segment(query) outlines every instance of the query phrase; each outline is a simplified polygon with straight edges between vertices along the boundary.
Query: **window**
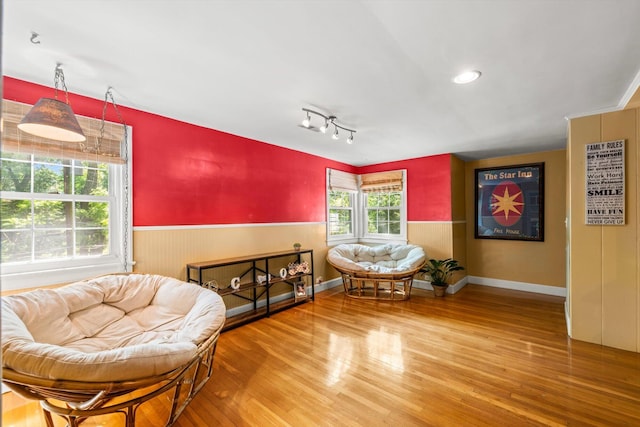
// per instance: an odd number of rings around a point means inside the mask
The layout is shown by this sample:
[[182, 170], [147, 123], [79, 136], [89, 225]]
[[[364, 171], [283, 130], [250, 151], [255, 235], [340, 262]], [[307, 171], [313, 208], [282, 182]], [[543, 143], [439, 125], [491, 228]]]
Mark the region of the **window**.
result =
[[366, 174], [359, 176], [340, 171], [328, 170], [328, 181], [327, 199], [328, 203], [327, 238], [328, 243], [354, 242], [358, 241], [376, 243], [391, 241], [406, 241], [406, 199], [404, 182], [406, 177], [403, 170]]
[[360, 189], [363, 199], [363, 220], [365, 228], [362, 238], [368, 242], [377, 243], [387, 241], [401, 241], [406, 242], [406, 220], [405, 171], [401, 170], [365, 174], [360, 176]]
[[388, 235], [399, 236], [401, 232], [402, 192], [377, 192], [375, 193], [369, 193], [365, 194], [366, 202], [367, 234], [372, 235]]
[[[126, 242], [130, 242], [128, 199], [124, 184], [128, 179], [128, 167], [120, 153], [120, 142], [103, 138], [99, 143], [94, 139], [99, 126], [94, 123], [87, 129], [85, 121], [100, 122], [94, 119], [78, 118], [88, 138], [87, 145], [93, 147], [105, 142], [104, 149], [89, 149], [44, 139], [18, 132], [14, 125], [27, 111], [14, 112], [30, 106], [3, 100], [4, 127], [2, 142], [0, 192], [1, 235], [0, 242], [3, 288], [15, 289], [67, 282], [115, 271], [125, 271], [130, 251]], [[109, 138], [125, 137], [123, 125], [112, 124], [113, 128], [108, 129]], [[8, 108], [13, 114], [5, 114]]]
[[346, 172], [328, 169], [327, 174], [327, 242], [336, 242], [355, 241], [356, 237], [356, 224], [357, 217], [356, 213], [357, 193], [357, 176]]
[[329, 191], [329, 207], [328, 228], [330, 237], [354, 237], [354, 217], [353, 213], [354, 209], [354, 197], [353, 193], [342, 191]]
[[108, 164], [49, 158], [39, 158], [33, 155], [1, 153], [2, 171], [1, 188], [3, 196], [1, 204], [2, 225], [1, 252], [3, 263], [32, 262], [43, 260], [63, 260], [86, 256], [112, 254], [109, 239], [110, 209], [112, 202], [109, 190], [109, 168]]

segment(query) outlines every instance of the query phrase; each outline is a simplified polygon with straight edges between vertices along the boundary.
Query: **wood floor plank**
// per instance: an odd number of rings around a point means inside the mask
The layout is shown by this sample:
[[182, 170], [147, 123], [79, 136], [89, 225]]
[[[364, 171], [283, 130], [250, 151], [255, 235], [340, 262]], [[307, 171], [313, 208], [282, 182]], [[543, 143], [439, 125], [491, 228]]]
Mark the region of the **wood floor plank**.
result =
[[[177, 421], [176, 426], [348, 426], [352, 427], [397, 426], [595, 426], [640, 425], [640, 354], [571, 340], [566, 333], [563, 298], [474, 285], [469, 285], [454, 295], [436, 299], [431, 292], [415, 289], [409, 301], [386, 302], [353, 300], [344, 296], [338, 288], [317, 294], [316, 300], [222, 334], [218, 343], [213, 376]], [[38, 427], [45, 424], [36, 404], [5, 395], [3, 399], [3, 425]], [[162, 397], [140, 407], [138, 426], [156, 426], [169, 409], [169, 400]], [[89, 420], [83, 426], [112, 425], [117, 418]]]

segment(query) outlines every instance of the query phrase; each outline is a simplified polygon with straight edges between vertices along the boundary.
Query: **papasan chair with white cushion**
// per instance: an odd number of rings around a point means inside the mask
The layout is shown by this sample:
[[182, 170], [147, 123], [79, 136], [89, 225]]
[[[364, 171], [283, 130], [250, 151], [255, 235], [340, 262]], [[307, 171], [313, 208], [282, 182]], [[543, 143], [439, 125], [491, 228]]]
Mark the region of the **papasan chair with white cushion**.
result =
[[355, 298], [386, 300], [405, 300], [410, 298], [414, 275], [422, 268], [426, 261], [426, 255], [424, 249], [420, 246], [408, 244], [391, 244], [375, 246], [368, 246], [360, 244], [341, 244], [329, 250], [327, 260], [342, 276], [345, 294], [350, 297]]
[[70, 426], [76, 426], [86, 417], [116, 412], [124, 415], [124, 426], [134, 426], [137, 407], [148, 400], [173, 389], [173, 401], [166, 425], [171, 425], [194, 396], [211, 376], [214, 355], [219, 335], [224, 324], [226, 308], [221, 297], [213, 291], [169, 277], [143, 274], [114, 274], [79, 282], [55, 289], [43, 289], [2, 297], [2, 381], [22, 397], [40, 400], [48, 427], [54, 427], [51, 412], [62, 416]]

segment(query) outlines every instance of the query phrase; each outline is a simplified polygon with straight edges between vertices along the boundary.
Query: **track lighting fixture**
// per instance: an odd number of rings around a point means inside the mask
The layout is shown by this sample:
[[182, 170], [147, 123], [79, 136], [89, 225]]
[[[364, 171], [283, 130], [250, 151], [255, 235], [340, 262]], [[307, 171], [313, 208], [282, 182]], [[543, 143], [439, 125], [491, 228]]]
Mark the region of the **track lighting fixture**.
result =
[[[339, 139], [338, 129], [342, 129], [350, 134], [346, 141], [349, 145], [353, 143], [353, 134], [356, 133], [356, 130], [345, 127], [337, 123], [337, 117], [332, 115], [326, 115], [322, 113], [312, 110], [305, 108], [301, 108], [306, 114], [306, 118], [302, 122], [303, 127], [324, 133], [326, 133], [330, 125], [334, 125], [334, 131], [331, 138], [335, 140]], [[324, 119], [324, 123], [318, 128], [314, 128], [311, 124], [311, 114], [316, 115]]]

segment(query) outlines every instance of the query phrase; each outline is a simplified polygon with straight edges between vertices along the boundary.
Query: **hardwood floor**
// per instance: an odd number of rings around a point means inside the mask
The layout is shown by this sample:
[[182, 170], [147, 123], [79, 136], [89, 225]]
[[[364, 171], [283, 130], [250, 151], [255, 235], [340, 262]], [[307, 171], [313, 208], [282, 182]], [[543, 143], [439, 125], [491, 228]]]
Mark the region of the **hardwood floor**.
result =
[[[562, 425], [601, 426], [640, 425], [640, 354], [570, 340], [566, 334], [563, 298], [471, 285], [456, 294], [434, 299], [432, 292], [414, 289], [411, 300], [400, 302], [379, 302], [347, 299], [339, 288], [318, 294], [315, 301], [224, 333], [219, 340], [212, 378], [179, 418], [177, 426], [416, 426], [558, 426]], [[6, 395], [3, 399], [3, 426], [44, 426], [37, 403], [24, 404], [21, 398]], [[158, 426], [168, 411], [169, 400], [163, 396], [142, 406], [138, 414], [138, 426]], [[114, 425], [117, 420], [112, 417], [88, 420], [83, 425]]]

